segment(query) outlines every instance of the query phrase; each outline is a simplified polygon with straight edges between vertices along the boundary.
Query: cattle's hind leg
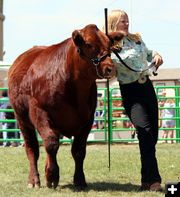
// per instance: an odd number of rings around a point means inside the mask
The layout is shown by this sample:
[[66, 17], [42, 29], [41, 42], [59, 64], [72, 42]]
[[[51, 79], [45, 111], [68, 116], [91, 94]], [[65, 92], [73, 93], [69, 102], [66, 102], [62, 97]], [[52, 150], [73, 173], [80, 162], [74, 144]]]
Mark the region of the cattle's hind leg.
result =
[[39, 188], [40, 186], [40, 182], [38, 168], [37, 163], [39, 156], [39, 146], [36, 135], [35, 130], [32, 124], [28, 121], [23, 120], [23, 122], [19, 120], [19, 127], [23, 135], [24, 139], [24, 143], [26, 152], [29, 162], [30, 168], [28, 182], [28, 187], [31, 188], [35, 187]]
[[31, 119], [33, 123], [37, 129], [44, 143], [45, 148], [47, 155], [45, 168], [46, 182], [47, 187], [52, 188], [56, 188], [59, 182], [59, 167], [57, 161], [56, 156], [59, 146], [59, 133], [51, 127], [49, 122], [49, 118], [46, 111], [45, 111], [39, 107], [37, 102], [35, 99], [31, 99], [30, 104], [30, 113]]

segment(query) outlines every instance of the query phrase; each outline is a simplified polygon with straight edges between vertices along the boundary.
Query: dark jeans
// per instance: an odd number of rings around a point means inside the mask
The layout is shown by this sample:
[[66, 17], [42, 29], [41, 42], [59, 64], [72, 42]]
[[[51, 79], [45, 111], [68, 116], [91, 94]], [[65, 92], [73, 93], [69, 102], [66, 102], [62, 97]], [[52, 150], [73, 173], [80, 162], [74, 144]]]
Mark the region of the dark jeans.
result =
[[157, 142], [158, 136], [158, 105], [156, 95], [153, 86], [149, 78], [146, 83], [140, 85], [137, 81], [130, 84], [120, 85], [120, 88], [124, 107], [128, 116], [137, 130], [137, 134], [139, 141], [139, 145], [141, 157], [141, 176], [142, 174], [141, 181], [143, 183], [148, 183], [161, 182], [161, 178], [158, 169], [156, 157], [155, 151], [156, 152], [155, 146]]

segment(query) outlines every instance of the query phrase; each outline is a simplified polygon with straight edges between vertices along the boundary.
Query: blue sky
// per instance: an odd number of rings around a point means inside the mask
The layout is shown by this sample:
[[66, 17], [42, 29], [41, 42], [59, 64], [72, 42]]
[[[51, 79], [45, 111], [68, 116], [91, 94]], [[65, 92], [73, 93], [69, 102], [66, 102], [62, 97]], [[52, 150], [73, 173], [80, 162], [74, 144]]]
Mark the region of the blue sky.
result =
[[117, 9], [123, 9], [128, 13], [130, 20], [130, 32], [140, 32], [142, 37], [148, 48], [158, 51], [163, 57], [164, 61], [163, 68], [174, 68], [180, 67], [180, 63], [179, 59], [180, 53], [180, 41], [179, 37], [180, 33], [180, 0], [152, 0], [148, 1], [142, 0], [52, 0], [4, 0], [4, 13], [6, 18], [4, 22], [4, 50], [5, 52], [4, 61], [12, 63], [18, 55], [35, 45], [49, 45], [58, 43], [71, 36], [71, 33], [76, 29], [82, 28], [86, 25], [92, 23], [96, 24], [100, 29], [104, 22], [104, 8], [108, 8], [108, 10]]

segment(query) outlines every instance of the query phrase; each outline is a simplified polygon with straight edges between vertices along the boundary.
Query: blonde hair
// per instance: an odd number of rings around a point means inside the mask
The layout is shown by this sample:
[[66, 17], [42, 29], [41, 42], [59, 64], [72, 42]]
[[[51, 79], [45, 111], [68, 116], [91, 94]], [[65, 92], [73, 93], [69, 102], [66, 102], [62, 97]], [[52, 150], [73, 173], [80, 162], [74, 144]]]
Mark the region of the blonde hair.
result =
[[[128, 17], [127, 13], [125, 11], [121, 10], [117, 9], [119, 10], [111, 10], [108, 15], [108, 33], [115, 32], [113, 31], [118, 31], [120, 30], [116, 28], [118, 28], [118, 24], [121, 18], [121, 16], [126, 16]], [[141, 39], [141, 37], [139, 33], [131, 34], [133, 33], [128, 33], [128, 38], [136, 42], [140, 41]], [[104, 31], [104, 28], [103, 29]]]
[[117, 31], [117, 26], [121, 18], [121, 16], [126, 15], [128, 17], [127, 13], [122, 10], [113, 10], [109, 12], [108, 17], [108, 32], [110, 33], [116, 31]]

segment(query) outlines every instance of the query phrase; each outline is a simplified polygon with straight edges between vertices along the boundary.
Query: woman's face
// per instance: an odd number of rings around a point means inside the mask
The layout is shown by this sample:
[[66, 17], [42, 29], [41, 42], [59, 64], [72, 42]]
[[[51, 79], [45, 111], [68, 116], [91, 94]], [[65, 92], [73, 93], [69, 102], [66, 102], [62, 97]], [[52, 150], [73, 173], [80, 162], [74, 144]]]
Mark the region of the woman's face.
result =
[[129, 20], [127, 15], [124, 14], [120, 16], [120, 19], [117, 25], [117, 30], [120, 31], [118, 30], [125, 31], [123, 32], [127, 35], [129, 32]]

